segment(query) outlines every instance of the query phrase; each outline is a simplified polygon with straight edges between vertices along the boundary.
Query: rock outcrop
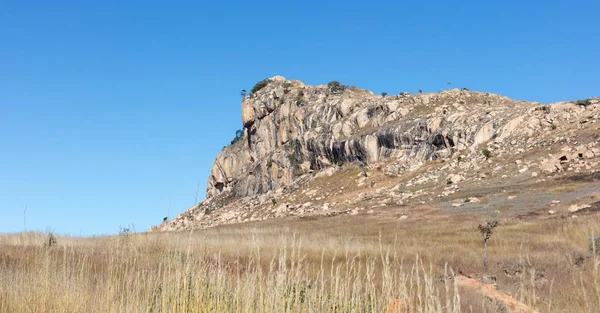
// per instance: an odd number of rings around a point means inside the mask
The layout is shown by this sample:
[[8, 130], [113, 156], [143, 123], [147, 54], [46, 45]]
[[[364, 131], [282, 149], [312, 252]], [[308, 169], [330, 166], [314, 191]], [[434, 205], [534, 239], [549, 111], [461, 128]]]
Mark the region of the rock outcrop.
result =
[[541, 104], [513, 100], [499, 95], [454, 89], [435, 94], [422, 94], [381, 97], [362, 89], [346, 88], [340, 92], [332, 92], [325, 86], [307, 86], [299, 81], [288, 81], [279, 76], [271, 79], [268, 85], [259, 91], [244, 98], [242, 102], [242, 120], [245, 127], [245, 137], [250, 137], [224, 149], [216, 158], [208, 183], [207, 199], [229, 190], [233, 191], [235, 195], [241, 197], [264, 193], [288, 184], [300, 174], [350, 162], [372, 163], [384, 159], [393, 158], [409, 162], [434, 160], [467, 149], [476, 149], [480, 145], [494, 138], [518, 137], [522, 140], [540, 128], [550, 126], [554, 119], [566, 119], [584, 109], [570, 103], [555, 104], [561, 112], [547, 117]]
[[[243, 138], [222, 150], [215, 159], [208, 181], [205, 202], [193, 208], [195, 213], [187, 218], [190, 222], [202, 219], [203, 214], [216, 210], [237, 199], [243, 199], [244, 206], [263, 195], [292, 188], [299, 178], [346, 164], [365, 166], [393, 159], [394, 165], [388, 169], [390, 176], [434, 160], [445, 160], [457, 155], [467, 155], [490, 148], [496, 156], [502, 148], [505, 154], [516, 153], [521, 148], [523, 152], [534, 145], [536, 134], [549, 133], [558, 127], [571, 129], [585, 126], [586, 121], [595, 122], [599, 117], [600, 100], [592, 98], [586, 107], [566, 101], [545, 106], [535, 102], [517, 101], [495, 94], [455, 89], [435, 93], [403, 94], [391, 96], [378, 96], [369, 91], [352, 87], [308, 86], [297, 80], [288, 80], [276, 75], [266, 85], [243, 98], [242, 105], [242, 121], [245, 128]], [[561, 156], [551, 155], [539, 161], [540, 170], [548, 173], [561, 170]], [[589, 158], [600, 155], [597, 148], [582, 146], [563, 153], [569, 158]], [[447, 181], [462, 181], [462, 173], [446, 173]], [[479, 164], [466, 165], [459, 165], [463, 171], [477, 171]], [[486, 176], [479, 173], [478, 180]]]

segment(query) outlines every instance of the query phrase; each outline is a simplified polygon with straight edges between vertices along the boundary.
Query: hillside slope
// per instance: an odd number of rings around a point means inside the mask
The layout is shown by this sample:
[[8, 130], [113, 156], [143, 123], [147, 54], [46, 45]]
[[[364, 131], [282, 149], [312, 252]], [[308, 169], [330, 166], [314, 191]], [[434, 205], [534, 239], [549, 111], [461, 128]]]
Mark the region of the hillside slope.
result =
[[[520, 192], [525, 188], [541, 192], [570, 177], [583, 177], [580, 182], [594, 184], [599, 179], [600, 143], [600, 99], [592, 99], [576, 102], [562, 102], [545, 105], [534, 102], [518, 101], [494, 94], [455, 89], [433, 94], [378, 96], [368, 91], [332, 83], [326, 86], [308, 86], [300, 82], [276, 76], [259, 84], [242, 100], [242, 120], [245, 127], [243, 137], [221, 151], [215, 160], [208, 180], [207, 199], [173, 219], [151, 229], [160, 231], [177, 230], [286, 217], [329, 216], [344, 214], [372, 214], [404, 219], [428, 214], [410, 208], [428, 205], [432, 213], [445, 209], [458, 212], [485, 199], [487, 210], [478, 213], [497, 214], [504, 208], [512, 214], [534, 212], [561, 201], [552, 197], [538, 203], [527, 201], [518, 205], [521, 210], [513, 210], [514, 204], [506, 204], [502, 193], [512, 188]], [[575, 201], [586, 193], [577, 188], [578, 195], [567, 201]]]

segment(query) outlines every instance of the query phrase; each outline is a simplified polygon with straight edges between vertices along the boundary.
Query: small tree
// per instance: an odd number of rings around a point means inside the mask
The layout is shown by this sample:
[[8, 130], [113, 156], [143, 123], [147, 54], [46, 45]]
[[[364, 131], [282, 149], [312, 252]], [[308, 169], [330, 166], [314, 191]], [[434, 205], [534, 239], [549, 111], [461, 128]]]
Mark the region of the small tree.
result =
[[243, 88], [240, 92], [241, 97], [244, 98], [246, 97], [247, 93], [248, 92], [244, 89]]
[[382, 91], [381, 96], [386, 97], [387, 95], [387, 93], [386, 92], [383, 92]]
[[499, 222], [494, 220], [495, 221], [488, 221], [484, 224], [482, 224], [478, 225], [478, 229], [482, 236], [483, 241], [484, 245], [484, 252], [483, 261], [484, 271], [487, 271], [487, 244], [489, 240], [493, 234], [495, 230], [495, 228], [499, 226]]
[[419, 94], [422, 94], [424, 92], [420, 89], [418, 90]]

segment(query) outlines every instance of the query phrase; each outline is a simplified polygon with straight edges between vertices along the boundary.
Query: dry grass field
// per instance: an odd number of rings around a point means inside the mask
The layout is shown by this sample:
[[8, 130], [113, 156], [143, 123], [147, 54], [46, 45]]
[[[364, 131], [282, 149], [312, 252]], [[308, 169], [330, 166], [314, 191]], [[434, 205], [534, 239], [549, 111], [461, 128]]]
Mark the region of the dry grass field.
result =
[[453, 277], [461, 275], [495, 284], [498, 290], [540, 312], [600, 312], [600, 278], [598, 258], [589, 251], [589, 238], [600, 233], [600, 217], [596, 212], [575, 218], [533, 219], [503, 219], [489, 242], [487, 273], [482, 265], [483, 247], [481, 234], [477, 230], [478, 220], [467, 215], [449, 216], [411, 222], [361, 216], [340, 216], [328, 218], [273, 221], [226, 226], [198, 231], [175, 233], [133, 233], [110, 237], [78, 238], [58, 236], [52, 246], [48, 246], [48, 233], [28, 233], [0, 235], [0, 312], [14, 313], [129, 312], [444, 312], [512, 312], [508, 309], [479, 294], [460, 288]]

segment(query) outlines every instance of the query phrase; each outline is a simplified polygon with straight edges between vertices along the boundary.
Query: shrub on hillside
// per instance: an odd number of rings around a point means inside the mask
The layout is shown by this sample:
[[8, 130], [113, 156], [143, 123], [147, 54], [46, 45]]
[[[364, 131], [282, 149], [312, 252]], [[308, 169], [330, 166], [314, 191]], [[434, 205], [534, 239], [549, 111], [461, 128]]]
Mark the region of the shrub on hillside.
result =
[[237, 130], [235, 134], [235, 137], [231, 142], [232, 145], [238, 142], [243, 138], [244, 134], [244, 130], [242, 129], [238, 130]]
[[590, 99], [586, 99], [584, 100], [578, 100], [574, 103], [577, 105], [586, 107], [592, 104]]
[[269, 79], [265, 79], [260, 81], [252, 88], [251, 93], [254, 94], [268, 85], [270, 81]]
[[486, 159], [489, 159], [490, 158], [492, 154], [490, 150], [486, 148], [482, 150], [482, 153]]
[[341, 85], [340, 82], [336, 81], [332, 81], [327, 84], [329, 92], [335, 94], [343, 92], [346, 88], [346, 86], [345, 85]]

